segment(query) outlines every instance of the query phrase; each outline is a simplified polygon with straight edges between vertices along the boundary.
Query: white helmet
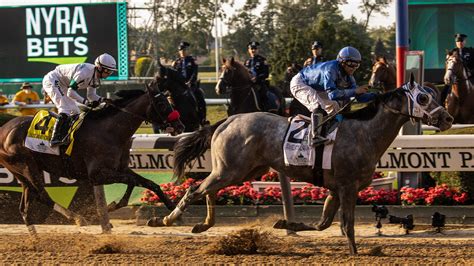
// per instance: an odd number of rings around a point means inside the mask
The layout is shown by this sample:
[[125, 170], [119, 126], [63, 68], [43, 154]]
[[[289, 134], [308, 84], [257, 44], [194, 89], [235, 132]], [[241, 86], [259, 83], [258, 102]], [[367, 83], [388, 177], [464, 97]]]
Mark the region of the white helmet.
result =
[[114, 71], [117, 71], [117, 68], [115, 59], [110, 55], [106, 53], [104, 53], [97, 57], [95, 61], [95, 65], [98, 67], [100, 67]]

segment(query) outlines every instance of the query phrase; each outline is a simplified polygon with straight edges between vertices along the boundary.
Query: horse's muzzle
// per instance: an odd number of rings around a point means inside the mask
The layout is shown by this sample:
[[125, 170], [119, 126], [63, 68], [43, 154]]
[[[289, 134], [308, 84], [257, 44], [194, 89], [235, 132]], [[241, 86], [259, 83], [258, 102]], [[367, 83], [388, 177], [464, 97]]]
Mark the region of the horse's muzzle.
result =
[[176, 120], [165, 125], [165, 132], [170, 134], [173, 136], [179, 135], [180, 134], [184, 132], [185, 127], [183, 123], [179, 120]]
[[444, 131], [450, 129], [454, 120], [454, 118], [446, 111], [442, 113], [438, 119], [437, 123], [434, 125], [437, 127], [442, 131]]

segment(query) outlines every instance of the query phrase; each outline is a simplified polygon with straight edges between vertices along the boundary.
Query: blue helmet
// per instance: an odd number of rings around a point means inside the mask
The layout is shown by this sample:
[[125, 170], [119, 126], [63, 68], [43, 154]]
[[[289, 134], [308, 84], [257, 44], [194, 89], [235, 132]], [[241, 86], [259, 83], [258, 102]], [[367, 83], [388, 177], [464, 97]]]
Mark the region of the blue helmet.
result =
[[361, 55], [359, 51], [356, 48], [349, 46], [342, 48], [339, 52], [337, 56], [337, 60], [340, 62], [347, 61], [361, 62]]

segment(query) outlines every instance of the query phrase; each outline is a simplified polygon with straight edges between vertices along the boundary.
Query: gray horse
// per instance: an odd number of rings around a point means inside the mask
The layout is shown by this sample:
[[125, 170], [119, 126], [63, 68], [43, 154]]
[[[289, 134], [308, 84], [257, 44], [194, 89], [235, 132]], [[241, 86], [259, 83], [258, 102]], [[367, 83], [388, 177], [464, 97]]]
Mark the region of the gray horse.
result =
[[[453, 119], [446, 111], [434, 101], [431, 94], [412, 80], [400, 88], [378, 96], [369, 106], [354, 113], [345, 115], [343, 122], [339, 126], [332, 156], [332, 170], [324, 170], [324, 186], [331, 191], [325, 203], [321, 220], [315, 230], [324, 230], [330, 226], [338, 209], [342, 208], [342, 228], [348, 240], [351, 255], [357, 253], [354, 235], [354, 213], [358, 192], [370, 185], [377, 162], [395, 138], [403, 125], [411, 119], [434, 125], [445, 131], [451, 127]], [[215, 222], [214, 206], [217, 192], [222, 188], [258, 177], [272, 168], [283, 174], [305, 182], [313, 183], [313, 170], [309, 167], [285, 166], [282, 149], [283, 141], [288, 125], [287, 119], [270, 113], [250, 113], [231, 116], [226, 120], [200, 130], [178, 141], [175, 147], [175, 174], [178, 178], [183, 176], [186, 166], [212, 146], [212, 172], [198, 187], [189, 189], [171, 214], [163, 218], [162, 223], [167, 226], [172, 224], [183, 212], [189, 204], [205, 196], [207, 197], [208, 214], [204, 222], [194, 226], [193, 233], [203, 232], [213, 226]]]

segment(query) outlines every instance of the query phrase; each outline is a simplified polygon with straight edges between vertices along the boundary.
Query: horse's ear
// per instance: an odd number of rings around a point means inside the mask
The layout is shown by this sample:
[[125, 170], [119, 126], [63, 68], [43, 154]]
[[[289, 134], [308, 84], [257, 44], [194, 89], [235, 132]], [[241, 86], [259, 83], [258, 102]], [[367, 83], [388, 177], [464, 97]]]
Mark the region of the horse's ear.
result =
[[164, 65], [161, 64], [161, 59], [159, 56], [157, 59], [157, 63], [160, 68]]
[[230, 60], [231, 64], [235, 63], [233, 62], [235, 61], [233, 55]]
[[224, 56], [222, 59], [222, 64], [225, 64], [226, 62], [226, 58]]
[[414, 86], [415, 78], [413, 72], [412, 72], [410, 76], [410, 80], [409, 83], [410, 81], [410, 86], [413, 87]]

